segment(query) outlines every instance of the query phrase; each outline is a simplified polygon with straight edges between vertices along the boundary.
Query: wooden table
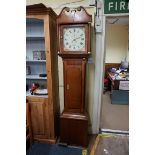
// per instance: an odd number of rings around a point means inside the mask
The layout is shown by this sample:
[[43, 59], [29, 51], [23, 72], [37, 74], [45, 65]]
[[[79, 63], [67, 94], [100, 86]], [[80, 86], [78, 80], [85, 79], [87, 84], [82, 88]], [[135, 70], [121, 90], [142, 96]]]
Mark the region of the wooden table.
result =
[[129, 90], [120, 90], [120, 82], [123, 81], [130, 81], [128, 80], [121, 79], [119, 80], [115, 79], [115, 73], [110, 72], [106, 73], [108, 74], [108, 78], [110, 79], [111, 83], [111, 103], [114, 104], [124, 104], [122, 105], [127, 104], [129, 104]]

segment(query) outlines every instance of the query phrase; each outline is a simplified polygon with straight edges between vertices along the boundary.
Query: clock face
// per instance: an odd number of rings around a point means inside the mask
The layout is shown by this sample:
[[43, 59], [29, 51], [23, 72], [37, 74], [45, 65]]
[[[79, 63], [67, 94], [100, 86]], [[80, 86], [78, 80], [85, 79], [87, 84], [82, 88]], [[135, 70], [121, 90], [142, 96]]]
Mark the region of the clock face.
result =
[[67, 27], [69, 28], [64, 28], [63, 31], [63, 37], [64, 51], [85, 51], [86, 47], [85, 42], [85, 27]]

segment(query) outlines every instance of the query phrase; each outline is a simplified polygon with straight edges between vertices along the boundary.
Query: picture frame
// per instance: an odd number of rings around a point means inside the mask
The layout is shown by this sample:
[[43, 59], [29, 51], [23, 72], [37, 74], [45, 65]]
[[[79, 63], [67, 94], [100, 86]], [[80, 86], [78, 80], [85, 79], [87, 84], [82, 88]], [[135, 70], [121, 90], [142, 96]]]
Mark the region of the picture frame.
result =
[[33, 51], [33, 60], [45, 60], [46, 59], [45, 56], [45, 51], [39, 50], [41, 51]]

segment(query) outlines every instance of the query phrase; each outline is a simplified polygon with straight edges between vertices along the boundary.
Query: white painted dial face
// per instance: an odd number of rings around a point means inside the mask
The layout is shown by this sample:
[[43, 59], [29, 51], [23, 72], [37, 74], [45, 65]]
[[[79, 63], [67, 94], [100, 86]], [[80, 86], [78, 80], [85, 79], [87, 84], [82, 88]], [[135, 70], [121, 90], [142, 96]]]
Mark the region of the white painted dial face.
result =
[[63, 34], [64, 36], [63, 35], [64, 41], [63, 39], [64, 47], [64, 51], [85, 51], [85, 27], [71, 27], [69, 28], [64, 28]]

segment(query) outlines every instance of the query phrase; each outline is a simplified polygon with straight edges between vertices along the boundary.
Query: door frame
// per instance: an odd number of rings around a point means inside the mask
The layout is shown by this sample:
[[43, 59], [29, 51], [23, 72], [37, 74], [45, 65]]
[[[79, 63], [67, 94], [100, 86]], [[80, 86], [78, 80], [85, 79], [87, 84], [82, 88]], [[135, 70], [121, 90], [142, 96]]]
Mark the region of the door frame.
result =
[[101, 22], [101, 26], [102, 28], [101, 32], [96, 32], [96, 50], [95, 67], [95, 72], [94, 89], [94, 101], [92, 109], [93, 109], [92, 114], [92, 134], [98, 134], [100, 129], [100, 125], [101, 109], [103, 102], [102, 97], [104, 85], [103, 81], [105, 66], [106, 47], [106, 32], [107, 28], [106, 27], [106, 18], [112, 16], [129, 16], [129, 13], [111, 14], [104, 14], [104, 6], [103, 1], [98, 0], [102, 3], [102, 7], [99, 9], [98, 10], [98, 14], [95, 16], [99, 16], [98, 17]]

